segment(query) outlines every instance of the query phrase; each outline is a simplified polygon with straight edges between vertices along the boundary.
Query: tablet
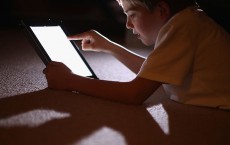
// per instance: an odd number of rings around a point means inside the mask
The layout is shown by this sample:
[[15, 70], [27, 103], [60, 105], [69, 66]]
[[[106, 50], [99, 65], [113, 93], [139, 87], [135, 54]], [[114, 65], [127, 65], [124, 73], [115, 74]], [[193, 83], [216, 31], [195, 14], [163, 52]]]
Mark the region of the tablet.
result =
[[45, 22], [25, 21], [22, 20], [21, 23], [24, 28], [31, 39], [34, 47], [36, 51], [46, 66], [50, 61], [55, 61], [64, 63], [68, 68], [70, 68], [73, 73], [82, 76], [86, 77], [97, 78], [95, 74], [80, 51], [78, 46], [73, 42], [67, 39], [67, 34], [62, 25], [61, 22], [54, 22], [50, 20]]

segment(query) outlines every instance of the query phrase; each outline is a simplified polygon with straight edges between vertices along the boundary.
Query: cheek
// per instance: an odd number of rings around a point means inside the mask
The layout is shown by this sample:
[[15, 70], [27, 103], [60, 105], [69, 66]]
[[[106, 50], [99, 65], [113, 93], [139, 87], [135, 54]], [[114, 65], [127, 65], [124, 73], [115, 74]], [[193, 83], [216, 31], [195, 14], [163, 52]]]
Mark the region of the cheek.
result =
[[139, 26], [139, 32], [144, 40], [148, 42], [150, 44], [151, 44], [155, 43], [156, 37], [157, 37], [159, 28], [156, 24], [152, 23], [141, 23], [137, 26]]
[[143, 25], [143, 30], [145, 33], [147, 37], [152, 37], [152, 40], [153, 38], [155, 42], [157, 36], [158, 36], [159, 31], [165, 23], [165, 22], [162, 21], [158, 19], [151, 19], [153, 20], [149, 21]]
[[140, 33], [143, 33], [143, 35], [149, 35], [153, 33], [154, 33], [156, 25], [154, 22], [155, 21], [148, 18], [143, 17], [143, 19], [141, 19], [137, 25], [138, 29], [139, 29]]

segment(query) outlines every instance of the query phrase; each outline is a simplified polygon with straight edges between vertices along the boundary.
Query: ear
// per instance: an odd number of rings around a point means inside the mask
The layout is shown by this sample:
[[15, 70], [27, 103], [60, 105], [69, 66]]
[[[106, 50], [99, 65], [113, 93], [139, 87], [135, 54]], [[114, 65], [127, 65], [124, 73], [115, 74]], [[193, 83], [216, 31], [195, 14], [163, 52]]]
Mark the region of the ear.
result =
[[159, 8], [161, 16], [162, 19], [166, 21], [171, 17], [171, 12], [169, 4], [164, 1], [160, 1], [157, 6]]

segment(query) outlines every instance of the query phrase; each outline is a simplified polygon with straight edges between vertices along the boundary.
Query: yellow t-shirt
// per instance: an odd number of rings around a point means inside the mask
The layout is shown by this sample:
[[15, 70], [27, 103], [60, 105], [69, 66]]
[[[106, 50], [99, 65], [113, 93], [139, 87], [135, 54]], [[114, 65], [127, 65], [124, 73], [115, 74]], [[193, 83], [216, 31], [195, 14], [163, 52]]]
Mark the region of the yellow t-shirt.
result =
[[144, 78], [157, 81], [162, 82], [165, 90], [172, 100], [187, 104], [220, 108], [225, 109], [230, 109], [230, 35], [219, 26], [201, 10], [194, 7], [189, 7], [176, 14], [164, 25], [160, 31], [153, 51], [148, 57], [144, 63], [138, 76]]

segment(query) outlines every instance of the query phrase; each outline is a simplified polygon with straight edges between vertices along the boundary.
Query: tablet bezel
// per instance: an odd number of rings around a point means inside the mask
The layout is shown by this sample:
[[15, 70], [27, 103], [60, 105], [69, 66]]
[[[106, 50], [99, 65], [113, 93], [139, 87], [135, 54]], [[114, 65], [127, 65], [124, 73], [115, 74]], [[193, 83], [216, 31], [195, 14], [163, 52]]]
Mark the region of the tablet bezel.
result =
[[[45, 65], [46, 65], [51, 61], [52, 61], [49, 56], [46, 52], [45, 50], [37, 38], [30, 27], [31, 26], [60, 26], [66, 35], [68, 35], [67, 31], [63, 25], [62, 22], [63, 21], [53, 20], [47, 19], [49, 20], [21, 20], [20, 23], [23, 27], [26, 32], [27, 35], [29, 39], [32, 44], [33, 47]], [[89, 70], [91, 72], [92, 76], [85, 76], [91, 78], [98, 79], [98, 78], [88, 63], [79, 49], [79, 47], [72, 41], [70, 41], [73, 46]]]

